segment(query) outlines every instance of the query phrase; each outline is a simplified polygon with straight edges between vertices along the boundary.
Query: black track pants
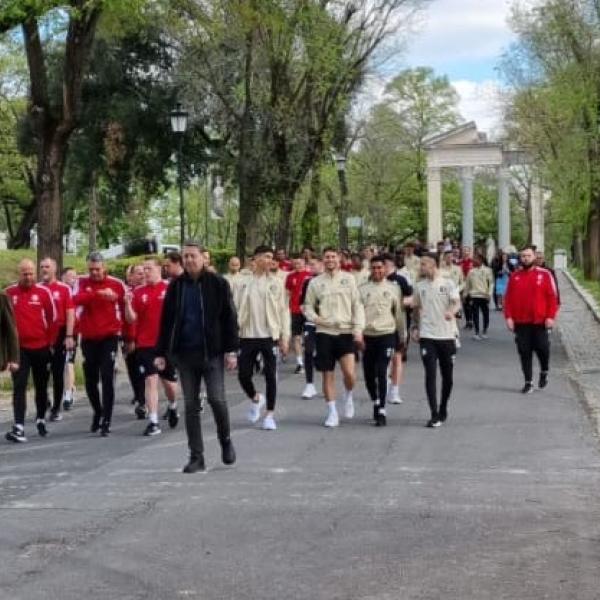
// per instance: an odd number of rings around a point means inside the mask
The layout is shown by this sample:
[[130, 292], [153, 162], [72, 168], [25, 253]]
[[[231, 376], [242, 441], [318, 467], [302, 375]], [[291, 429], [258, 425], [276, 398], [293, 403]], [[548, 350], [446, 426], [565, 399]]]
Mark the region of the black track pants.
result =
[[263, 368], [266, 385], [266, 407], [268, 411], [273, 411], [275, 407], [277, 390], [277, 348], [275, 342], [270, 338], [242, 338], [240, 341], [240, 349], [238, 363], [238, 378], [242, 388], [248, 397], [252, 400], [256, 395], [256, 390], [253, 381], [253, 368], [256, 360], [259, 354], [263, 357]]
[[363, 367], [365, 382], [368, 392], [372, 401], [379, 405], [381, 408], [385, 407], [385, 403], [387, 392], [387, 373], [390, 361], [395, 352], [396, 342], [396, 334], [376, 336], [364, 336], [365, 348], [363, 355]]
[[438, 420], [437, 385], [437, 365], [439, 365], [442, 381], [440, 408], [446, 408], [450, 397], [453, 385], [453, 371], [456, 348], [455, 340], [441, 340], [428, 338], [420, 340], [421, 357], [425, 370], [425, 386], [432, 420]]
[[550, 351], [550, 344], [548, 332], [544, 325], [524, 324], [515, 324], [515, 339], [520, 359], [522, 371], [526, 382], [532, 382], [533, 378], [533, 352], [537, 355], [540, 365], [540, 370], [547, 373], [549, 369]]

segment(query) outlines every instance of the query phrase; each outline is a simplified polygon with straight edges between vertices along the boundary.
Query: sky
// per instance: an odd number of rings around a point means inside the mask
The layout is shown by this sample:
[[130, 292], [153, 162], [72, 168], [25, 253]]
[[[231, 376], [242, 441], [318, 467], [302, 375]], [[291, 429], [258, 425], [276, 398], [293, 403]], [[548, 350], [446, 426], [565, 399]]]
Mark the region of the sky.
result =
[[460, 96], [459, 110], [466, 121], [476, 121], [479, 130], [488, 132], [492, 137], [500, 130], [501, 110], [498, 94], [500, 79], [497, 69], [501, 56], [514, 39], [507, 21], [510, 14], [510, 7], [514, 0], [430, 0], [427, 6], [419, 15], [413, 27], [414, 31], [406, 43], [405, 49], [401, 56], [392, 60], [378, 68], [378, 75], [370, 86], [373, 95], [379, 95], [388, 78], [406, 67], [431, 66], [437, 75], [447, 75]]

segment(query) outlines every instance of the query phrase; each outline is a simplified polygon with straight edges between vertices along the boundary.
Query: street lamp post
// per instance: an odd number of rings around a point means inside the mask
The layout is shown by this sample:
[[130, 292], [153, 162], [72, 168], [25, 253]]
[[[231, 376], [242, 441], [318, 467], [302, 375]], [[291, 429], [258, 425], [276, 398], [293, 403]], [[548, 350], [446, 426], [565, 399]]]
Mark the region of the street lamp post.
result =
[[337, 169], [340, 189], [339, 229], [339, 238], [340, 248], [345, 249], [348, 247], [347, 207], [348, 201], [348, 189], [346, 175], [346, 158], [342, 153], [335, 155], [335, 160]]
[[182, 107], [181, 103], [177, 103], [176, 108], [170, 114], [172, 132], [176, 135], [178, 142], [178, 150], [177, 154], [178, 170], [179, 199], [180, 203], [179, 207], [180, 219], [180, 248], [183, 249], [185, 238], [185, 215], [183, 185], [182, 156], [182, 151], [184, 134], [187, 128], [188, 120], [188, 113]]

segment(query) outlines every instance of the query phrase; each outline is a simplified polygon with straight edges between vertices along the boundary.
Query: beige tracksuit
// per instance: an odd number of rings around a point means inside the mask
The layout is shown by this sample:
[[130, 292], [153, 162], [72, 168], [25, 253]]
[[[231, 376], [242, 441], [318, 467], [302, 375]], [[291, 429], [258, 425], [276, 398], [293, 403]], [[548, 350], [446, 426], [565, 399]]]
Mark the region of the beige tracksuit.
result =
[[457, 265], [451, 264], [453, 265], [447, 266], [446, 264], [442, 264], [439, 269], [441, 275], [446, 278], [452, 280], [460, 292], [462, 293], [464, 286], [464, 275], [462, 269]]
[[488, 267], [483, 265], [472, 269], [467, 276], [464, 290], [465, 294], [473, 298], [484, 298], [489, 300], [492, 297], [494, 289], [494, 276], [492, 270]]
[[371, 281], [360, 286], [359, 290], [365, 313], [365, 323], [364, 336], [376, 336], [389, 335], [397, 331], [402, 341], [405, 337], [405, 322], [402, 298], [402, 293], [399, 286], [387, 280], [384, 280], [378, 283]]
[[337, 271], [332, 275], [324, 273], [312, 279], [309, 283], [303, 308], [303, 312], [307, 319], [316, 324], [317, 333], [323, 333], [331, 335], [350, 334], [359, 334], [363, 332], [365, 319], [364, 310], [356, 284], [355, 279], [351, 273]]
[[287, 296], [281, 277], [270, 274], [259, 277], [253, 275], [244, 277], [237, 282], [235, 288], [234, 300], [238, 313], [238, 321], [240, 329], [240, 338], [270, 337], [274, 340], [289, 340], [291, 332], [291, 324]]

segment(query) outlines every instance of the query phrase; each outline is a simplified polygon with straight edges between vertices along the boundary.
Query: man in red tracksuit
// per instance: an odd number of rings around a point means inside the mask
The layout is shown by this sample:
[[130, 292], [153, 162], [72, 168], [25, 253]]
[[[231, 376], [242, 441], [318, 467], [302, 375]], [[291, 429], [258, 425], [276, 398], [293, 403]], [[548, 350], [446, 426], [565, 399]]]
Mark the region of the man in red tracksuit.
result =
[[289, 304], [291, 316], [291, 329], [293, 346], [296, 357], [296, 364], [295, 374], [302, 374], [304, 368], [302, 352], [302, 338], [304, 331], [304, 324], [305, 320], [301, 307], [301, 297], [304, 286], [304, 282], [308, 279], [312, 278], [312, 273], [306, 269], [306, 263], [304, 258], [296, 254], [293, 258], [294, 271], [289, 274], [286, 279], [285, 285], [289, 298]]
[[50, 421], [62, 421], [60, 410], [64, 392], [64, 377], [67, 354], [75, 348], [74, 333], [75, 313], [71, 288], [57, 278], [57, 262], [50, 257], [46, 257], [40, 263], [40, 276], [41, 282], [50, 292], [54, 301], [57, 316], [55, 326], [55, 333], [53, 343], [52, 359], [50, 364], [53, 383], [53, 402], [50, 414]]
[[[92, 434], [99, 430], [104, 438], [109, 435], [114, 402], [114, 371], [119, 339], [123, 327], [125, 286], [122, 281], [108, 275], [105, 268], [102, 255], [96, 251], [88, 257], [88, 276], [80, 278], [75, 287], [74, 304], [82, 309], [79, 315], [79, 328], [81, 336], [81, 346], [84, 359], [84, 371], [86, 391], [94, 412], [91, 430]], [[98, 386], [100, 379], [102, 387], [102, 402]]]
[[19, 281], [5, 290], [13, 306], [20, 347], [19, 368], [12, 373], [13, 391], [14, 427], [6, 435], [7, 440], [20, 443], [27, 441], [24, 431], [27, 385], [30, 370], [32, 371], [37, 412], [36, 425], [40, 436], [45, 437], [47, 433], [45, 418], [48, 401], [47, 387], [49, 378], [49, 365], [51, 358], [50, 348], [54, 342], [56, 313], [52, 296], [47, 288], [36, 283], [35, 265], [30, 259], [23, 259], [19, 265]]
[[508, 328], [515, 333], [515, 339], [526, 384], [521, 391], [525, 394], [533, 392], [533, 352], [537, 355], [540, 365], [540, 372], [538, 385], [541, 390], [547, 386], [550, 354], [549, 330], [553, 328], [558, 308], [557, 292], [551, 272], [535, 265], [535, 249], [528, 245], [520, 253], [521, 268], [513, 272], [509, 280], [504, 301], [504, 311]]

